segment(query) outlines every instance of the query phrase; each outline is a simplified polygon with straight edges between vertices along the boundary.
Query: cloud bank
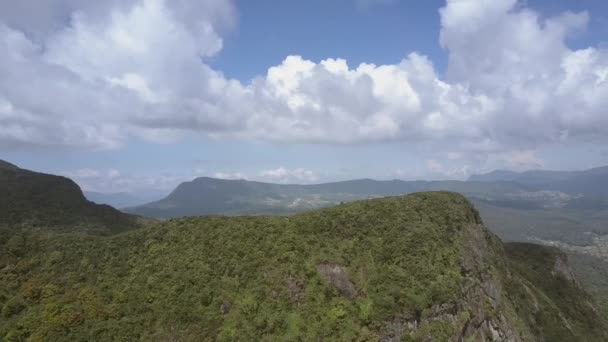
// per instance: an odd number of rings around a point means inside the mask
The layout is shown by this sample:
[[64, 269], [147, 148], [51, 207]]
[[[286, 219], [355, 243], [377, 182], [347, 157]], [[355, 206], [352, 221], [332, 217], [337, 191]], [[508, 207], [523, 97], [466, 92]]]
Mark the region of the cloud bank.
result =
[[[33, 0], [0, 4], [0, 134], [0, 145], [20, 147], [36, 145], [101, 149], [119, 148], [135, 138], [160, 143], [198, 135], [221, 139], [238, 139], [288, 143], [356, 144], [397, 141], [407, 144], [437, 144], [450, 152], [519, 154], [535, 162], [533, 155], [525, 155], [540, 144], [572, 140], [605, 142], [608, 132], [608, 51], [597, 46], [575, 50], [567, 46], [567, 39], [585, 29], [590, 15], [569, 12], [546, 18], [514, 0], [449, 0], [441, 10], [441, 44], [448, 54], [448, 72], [441, 78], [429, 58], [414, 51], [396, 65], [361, 64], [356, 67], [337, 57], [315, 62], [300, 56], [290, 56], [255, 79], [245, 82], [226, 78], [219, 70], [215, 70], [206, 62], [223, 49], [222, 34], [236, 23], [234, 4], [225, 0], [201, 1], [136, 0], [103, 2], [59, 0], [28, 6]], [[440, 165], [429, 163], [439, 173]]]

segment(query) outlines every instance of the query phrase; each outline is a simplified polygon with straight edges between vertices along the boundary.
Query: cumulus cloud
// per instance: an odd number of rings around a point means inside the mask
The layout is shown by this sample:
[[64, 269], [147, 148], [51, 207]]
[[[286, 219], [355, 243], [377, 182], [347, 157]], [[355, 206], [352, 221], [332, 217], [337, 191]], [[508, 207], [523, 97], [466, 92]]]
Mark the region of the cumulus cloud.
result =
[[607, 74], [608, 70], [608, 51], [592, 47], [574, 51], [566, 46], [566, 39], [586, 27], [589, 17], [587, 13], [564, 13], [555, 17], [543, 18], [536, 12], [519, 6], [515, 0], [488, 0], [476, 1], [452, 0], [441, 11], [442, 24], [441, 43], [449, 53], [448, 82], [465, 85], [470, 93], [482, 93], [492, 100], [496, 109], [487, 125], [489, 138], [501, 142], [525, 139], [526, 143], [538, 141], [555, 141], [566, 138], [594, 135], [598, 137], [605, 133], [607, 118], [602, 112], [608, 92]]
[[[449, 160], [461, 160], [465, 154], [511, 153], [532, 150], [539, 144], [578, 139], [604, 141], [608, 133], [608, 118], [602, 110], [608, 106], [608, 51], [597, 47], [574, 50], [566, 44], [568, 38], [587, 27], [588, 13], [566, 13], [546, 18], [514, 0], [449, 0], [441, 10], [441, 43], [448, 55], [448, 73], [442, 80], [429, 58], [413, 52], [396, 65], [378, 65], [365, 63], [352, 67], [345, 59], [331, 58], [316, 62], [300, 56], [287, 56], [284, 61], [248, 83], [230, 79], [204, 62], [223, 48], [222, 32], [234, 23], [234, 5], [228, 0], [195, 1], [139, 0], [98, 2], [58, 0], [46, 2], [31, 13], [23, 9], [27, 1], [0, 4], [0, 92], [0, 143], [7, 145], [39, 145], [117, 148], [135, 138], [158, 142], [174, 141], [184, 136], [196, 134], [225, 139], [247, 139], [286, 143], [325, 143], [346, 144], [400, 141], [410, 144], [433, 144], [444, 150]], [[534, 159], [523, 155], [513, 159], [534, 164]], [[282, 172], [270, 170], [264, 177], [271, 177]], [[292, 169], [291, 179], [298, 179]]]
[[234, 180], [247, 179], [247, 176], [242, 173], [238, 172], [223, 172], [219, 171], [221, 172], [215, 172], [213, 175], [214, 178], [225, 179]]
[[264, 170], [259, 173], [259, 179], [271, 182], [284, 183], [313, 183], [318, 181], [318, 177], [313, 171], [302, 168], [289, 169], [282, 167], [278, 167], [280, 168]]
[[[216, 23], [218, 17], [230, 20], [231, 3], [224, 1], [211, 1], [199, 2], [183, 1], [141, 0], [143, 1], [109, 2], [102, 7], [85, 2], [53, 1], [49, 8], [56, 10], [65, 9], [64, 15], [70, 18], [68, 26], [56, 27], [51, 17], [46, 27], [39, 27], [29, 22], [26, 14], [14, 16], [21, 21], [12, 25], [7, 15], [0, 24], [0, 53], [5, 56], [0, 64], [0, 108], [0, 141], [8, 143], [115, 148], [124, 144], [133, 136], [155, 140], [164, 136], [175, 134], [177, 130], [203, 128], [213, 130], [235, 122], [238, 118], [221, 116], [221, 96], [229, 95], [230, 82], [201, 62], [201, 58], [215, 55], [222, 47], [223, 41], [219, 34], [222, 23]], [[22, 7], [19, 3], [3, 3], [2, 8]], [[32, 14], [49, 11], [46, 4]], [[34, 38], [26, 32], [31, 30], [41, 32]], [[72, 8], [82, 2], [83, 8]], [[12, 11], [0, 11], [6, 15]]]

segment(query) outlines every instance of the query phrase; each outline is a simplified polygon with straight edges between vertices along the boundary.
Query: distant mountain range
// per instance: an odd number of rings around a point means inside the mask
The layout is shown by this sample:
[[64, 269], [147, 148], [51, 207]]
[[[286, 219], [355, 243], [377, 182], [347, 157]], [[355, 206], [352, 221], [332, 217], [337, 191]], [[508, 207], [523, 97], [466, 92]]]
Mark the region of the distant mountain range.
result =
[[546, 190], [559, 191], [571, 194], [580, 194], [588, 196], [608, 196], [608, 166], [580, 171], [553, 171], [535, 170], [518, 173], [516, 172], [500, 170], [486, 174], [478, 175], [472, 175], [468, 181], [497, 182], [514, 182], [526, 186], [531, 190]]
[[380, 181], [366, 179], [311, 185], [275, 184], [241, 180], [230, 180], [202, 177], [181, 184], [165, 198], [158, 201], [127, 209], [128, 212], [140, 215], [161, 218], [217, 214], [228, 215], [259, 214], [288, 214], [335, 205], [340, 203], [361, 199], [406, 194], [424, 191], [452, 191], [461, 193], [474, 201], [504, 207], [520, 209], [566, 208], [599, 209], [608, 208], [608, 167], [578, 172], [534, 171], [519, 173], [508, 171], [496, 171], [488, 174], [472, 176], [468, 181], [404, 181], [400, 180]]
[[181, 184], [164, 199], [141, 206], [127, 209], [128, 212], [140, 215], [161, 218], [217, 214], [228, 215], [259, 214], [288, 214], [335, 205], [341, 203], [361, 199], [405, 194], [424, 191], [447, 190], [470, 194], [472, 196], [499, 196], [504, 193], [518, 191], [519, 187], [508, 184], [491, 184], [484, 182], [439, 181], [435, 182], [418, 181], [410, 182], [398, 180], [380, 181], [365, 179], [312, 185], [276, 184], [242, 180], [230, 180], [202, 177]]

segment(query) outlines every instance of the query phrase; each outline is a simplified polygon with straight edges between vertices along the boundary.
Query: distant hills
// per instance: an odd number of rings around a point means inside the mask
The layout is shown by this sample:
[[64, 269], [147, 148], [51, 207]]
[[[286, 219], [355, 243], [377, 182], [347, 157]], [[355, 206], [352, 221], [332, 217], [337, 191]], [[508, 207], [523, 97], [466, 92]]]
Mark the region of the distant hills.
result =
[[10, 227], [12, 229], [20, 227], [60, 231], [87, 231], [102, 234], [109, 234], [131, 229], [137, 226], [137, 217], [125, 214], [107, 205], [98, 205], [87, 200], [78, 185], [68, 178], [35, 172], [23, 169], [4, 161], [0, 161], [0, 188], [2, 192], [0, 199], [0, 228]]
[[579, 171], [553, 171], [535, 170], [518, 173], [516, 172], [500, 170], [486, 174], [478, 175], [472, 175], [468, 181], [499, 182], [514, 182], [526, 186], [531, 190], [551, 190], [564, 192], [570, 194], [580, 194], [588, 196], [608, 196], [608, 166]]
[[505, 171], [497, 171], [484, 175], [473, 176], [467, 181], [404, 181], [400, 180], [380, 181], [366, 179], [311, 185], [275, 184], [241, 180], [230, 180], [202, 177], [181, 184], [165, 198], [158, 201], [139, 206], [128, 208], [128, 212], [150, 217], [163, 218], [216, 214], [227, 215], [260, 214], [288, 214], [335, 205], [340, 203], [361, 199], [406, 194], [424, 191], [452, 191], [461, 193], [474, 201], [500, 207], [529, 210], [538, 209], [565, 208], [591, 210], [608, 209], [608, 167], [577, 172], [535, 171], [520, 173]]
[[163, 218], [203, 215], [288, 214], [331, 206], [344, 202], [362, 199], [405, 194], [424, 191], [443, 190], [454, 191], [477, 196], [500, 196], [505, 193], [520, 190], [517, 186], [506, 184], [490, 184], [482, 182], [439, 181], [435, 182], [417, 181], [411, 182], [398, 180], [382, 181], [366, 179], [311, 185], [277, 184], [240, 180], [230, 180], [202, 177], [181, 184], [164, 199], [137, 207], [127, 209], [128, 212], [144, 216]]
[[[608, 324], [595, 308], [593, 300], [579, 285], [570, 268], [567, 256], [555, 248], [526, 244], [504, 244], [483, 226], [478, 212], [463, 196], [453, 193], [434, 192], [359, 201], [290, 216], [192, 217], [148, 223], [146, 227], [109, 236], [29, 230], [0, 243], [0, 339], [10, 341], [263, 341], [607, 341]], [[221, 182], [207, 179], [198, 185], [213, 194], [227, 194], [221, 201], [271, 190], [272, 186], [247, 182]], [[60, 185], [46, 188], [40, 192], [60, 204], [77, 200], [77, 188], [62, 178], [52, 180]], [[77, 217], [89, 218], [89, 209], [66, 204]], [[13, 176], [11, 184], [34, 184], [30, 178]], [[11, 187], [12, 198], [18, 198], [27, 187]], [[347, 184], [347, 189], [359, 184], [366, 194], [369, 180]], [[43, 208], [43, 202], [30, 202], [28, 211]], [[187, 199], [183, 188], [173, 194]], [[299, 186], [287, 188], [301, 196]], [[332, 193], [346, 184], [333, 184]], [[50, 182], [49, 176], [35, 176]], [[199, 201], [195, 192], [189, 199]]]

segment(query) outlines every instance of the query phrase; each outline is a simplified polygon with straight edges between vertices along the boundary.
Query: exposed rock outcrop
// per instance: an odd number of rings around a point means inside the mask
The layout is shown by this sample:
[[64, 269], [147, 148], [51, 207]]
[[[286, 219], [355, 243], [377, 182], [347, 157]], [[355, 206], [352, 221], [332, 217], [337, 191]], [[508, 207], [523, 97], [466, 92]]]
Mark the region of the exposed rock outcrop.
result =
[[349, 299], [354, 299], [357, 295], [357, 291], [350, 279], [350, 277], [346, 269], [340, 265], [334, 264], [322, 264], [317, 266], [317, 271], [321, 277], [329, 283], [334, 287], [344, 296]]

